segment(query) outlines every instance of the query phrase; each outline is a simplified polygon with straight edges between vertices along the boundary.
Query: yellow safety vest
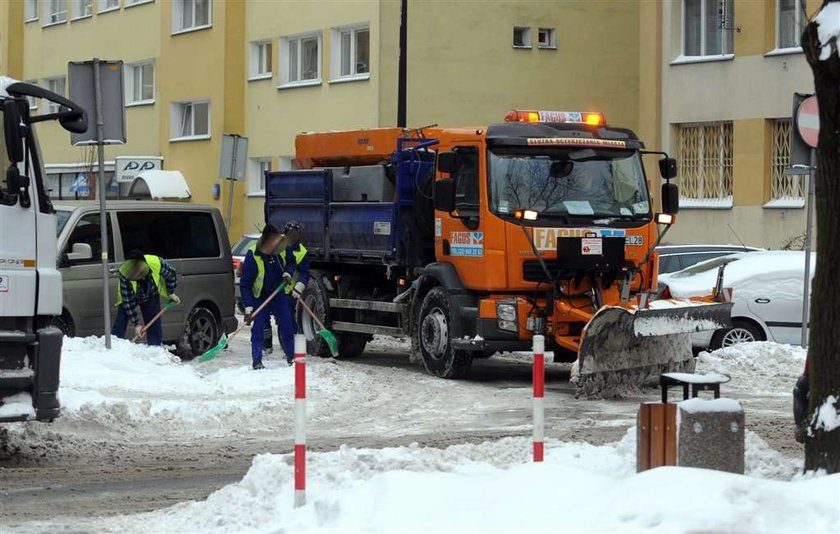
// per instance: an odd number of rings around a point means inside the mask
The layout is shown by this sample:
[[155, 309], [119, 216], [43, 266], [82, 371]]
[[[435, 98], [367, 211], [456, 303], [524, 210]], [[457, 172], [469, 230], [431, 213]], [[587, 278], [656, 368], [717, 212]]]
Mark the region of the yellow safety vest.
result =
[[265, 272], [265, 267], [263, 258], [257, 254], [256, 242], [249, 249], [252, 253], [254, 259], [257, 266], [257, 275], [253, 283], [252, 289], [252, 293], [255, 298], [259, 298], [261, 294], [264, 282]]
[[[144, 255], [144, 259], [149, 267], [156, 287], [163, 298], [168, 298], [169, 294], [165, 281], [161, 278], [161, 257], [154, 255]], [[128, 268], [130, 260], [123, 263], [118, 270], [127, 280], [130, 273]], [[122, 294], [118, 291], [115, 307], [119, 307], [122, 303]], [[135, 294], [137, 293], [137, 281], [130, 281], [131, 286]]]
[[[297, 265], [300, 265], [307, 253], [307, 250], [305, 246], [301, 244], [298, 244], [298, 249], [293, 251], [293, 255], [294, 255]], [[285, 289], [286, 294], [291, 294], [294, 289], [294, 287], [298, 281], [298, 271], [297, 269], [294, 275], [293, 274], [292, 280]], [[285, 266], [286, 260], [286, 250], [283, 250], [280, 254], [282, 260]]]

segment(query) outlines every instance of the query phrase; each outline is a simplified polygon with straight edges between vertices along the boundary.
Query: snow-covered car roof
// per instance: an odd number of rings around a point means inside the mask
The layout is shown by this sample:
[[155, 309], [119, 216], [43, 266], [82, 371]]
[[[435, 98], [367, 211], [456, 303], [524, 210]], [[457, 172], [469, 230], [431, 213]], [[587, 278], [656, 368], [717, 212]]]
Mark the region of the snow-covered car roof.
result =
[[[726, 265], [724, 273], [724, 286], [735, 288], [735, 298], [738, 298], [739, 290], [752, 290], [765, 284], [771, 284], [770, 293], [781, 291], [802, 291], [802, 275], [804, 271], [805, 253], [800, 251], [760, 251], [723, 256], [696, 264], [681, 271], [660, 276], [659, 281], [667, 285], [673, 297], [688, 297], [708, 294], [716, 285], [718, 270], [721, 265]], [[811, 277], [813, 275], [816, 263], [816, 254], [812, 252]]]

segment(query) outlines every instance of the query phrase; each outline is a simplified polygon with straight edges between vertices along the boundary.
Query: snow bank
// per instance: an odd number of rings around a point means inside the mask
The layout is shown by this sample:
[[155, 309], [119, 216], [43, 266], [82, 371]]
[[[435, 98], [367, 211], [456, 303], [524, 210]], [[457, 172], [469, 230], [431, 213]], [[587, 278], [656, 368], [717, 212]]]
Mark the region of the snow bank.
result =
[[284, 365], [272, 362], [266, 370], [256, 373], [247, 366], [223, 367], [227, 353], [220, 356], [217, 361], [201, 364], [196, 361], [185, 363], [162, 348], [135, 344], [112, 337], [112, 350], [105, 349], [102, 337], [83, 338], [65, 338], [62, 354], [59, 397], [62, 407], [62, 421], [79, 421], [98, 423], [108, 427], [127, 431], [153, 422], [146, 430], [155, 433], [163, 429], [177, 430], [185, 425], [211, 432], [215, 423], [249, 414], [255, 419], [268, 411], [291, 405], [292, 396], [278, 393], [284, 388], [291, 392], [294, 374]]
[[[340, 449], [334, 452], [311, 454], [308, 465], [308, 505], [293, 509], [293, 467], [290, 455], [258, 455], [243, 480], [217, 491], [202, 502], [183, 503], [164, 510], [103, 520], [95, 529], [113, 531], [221, 532], [226, 531], [271, 532], [323, 531], [328, 532], [534, 532], [629, 531], [652, 530], [668, 532], [711, 531], [781, 531], [836, 532], [840, 524], [840, 475], [781, 482], [705, 470], [667, 467], [635, 474], [634, 435], [630, 432], [619, 442], [606, 446], [549, 442], [544, 465], [527, 463], [531, 444], [526, 438], [510, 438], [479, 444], [456, 445], [442, 450], [414, 446], [379, 450]], [[764, 442], [750, 440], [748, 432], [748, 451]], [[560, 503], [568, 503], [572, 508], [565, 511]]]
[[[831, 56], [832, 50], [830, 40], [835, 39], [835, 46], [839, 45], [836, 40], [840, 39], [840, 3], [834, 3], [826, 4], [814, 19], [818, 26], [818, 37], [821, 47], [820, 60], [827, 60]], [[840, 54], [840, 49], [837, 53]]]
[[766, 391], [783, 392], [788, 396], [798, 376], [803, 372], [807, 351], [800, 347], [770, 342], [755, 342], [735, 345], [712, 352], [702, 352], [697, 359], [697, 372], [710, 372], [721, 373], [732, 377], [731, 384], [735, 386], [747, 386], [757, 391]]

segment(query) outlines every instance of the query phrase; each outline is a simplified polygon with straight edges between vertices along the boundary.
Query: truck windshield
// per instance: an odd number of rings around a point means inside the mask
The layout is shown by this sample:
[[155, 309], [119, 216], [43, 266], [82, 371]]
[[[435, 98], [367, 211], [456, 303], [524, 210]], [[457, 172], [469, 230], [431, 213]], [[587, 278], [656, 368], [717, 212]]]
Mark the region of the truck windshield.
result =
[[488, 160], [491, 204], [494, 211], [500, 214], [511, 214], [517, 209], [533, 210], [546, 217], [555, 216], [565, 218], [572, 216], [631, 219], [649, 219], [650, 207], [645, 178], [637, 151], [606, 149], [593, 150], [565, 149], [500, 149], [490, 150]]

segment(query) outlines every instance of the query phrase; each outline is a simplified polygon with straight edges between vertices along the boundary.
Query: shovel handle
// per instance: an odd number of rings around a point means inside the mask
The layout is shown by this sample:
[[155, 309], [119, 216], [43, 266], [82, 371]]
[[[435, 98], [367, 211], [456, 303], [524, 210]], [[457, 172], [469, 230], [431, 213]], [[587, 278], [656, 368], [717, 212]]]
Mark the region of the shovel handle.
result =
[[[274, 290], [265, 301], [252, 312], [252, 317], [256, 316], [257, 314], [261, 312], [270, 301], [281, 291], [286, 287], [286, 283], [284, 282]], [[241, 332], [248, 323], [244, 322], [228, 337], [228, 341], [232, 339]]]
[[298, 302], [322, 330], [326, 330], [326, 328], [322, 322], [303, 300], [304, 299], [298, 298]]
[[176, 304], [175, 301], [170, 300], [166, 303], [156, 315], [143, 327], [140, 334], [135, 336], [131, 341], [133, 343], [137, 342], [160, 317], [170, 308]]

